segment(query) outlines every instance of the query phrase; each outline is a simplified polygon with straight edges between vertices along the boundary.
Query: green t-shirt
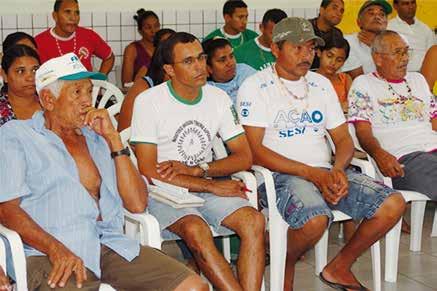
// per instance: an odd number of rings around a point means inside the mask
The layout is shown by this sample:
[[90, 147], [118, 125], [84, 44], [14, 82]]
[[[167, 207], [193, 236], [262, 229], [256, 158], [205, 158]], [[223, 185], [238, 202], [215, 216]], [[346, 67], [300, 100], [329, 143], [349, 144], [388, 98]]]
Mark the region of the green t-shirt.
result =
[[236, 59], [238, 63], [244, 63], [259, 71], [261, 71], [275, 62], [275, 58], [271, 52], [271, 50], [264, 47], [260, 44], [256, 38], [247, 42], [243, 45], [236, 49], [234, 53]]
[[234, 49], [235, 49], [247, 42], [257, 37], [258, 35], [256, 32], [249, 29], [247, 29], [241, 33], [235, 36], [230, 35], [225, 33], [223, 29], [224, 28], [218, 28], [210, 33], [205, 37], [205, 41], [207, 39], [211, 39], [218, 36], [218, 37], [222, 37], [227, 39], [231, 44]]

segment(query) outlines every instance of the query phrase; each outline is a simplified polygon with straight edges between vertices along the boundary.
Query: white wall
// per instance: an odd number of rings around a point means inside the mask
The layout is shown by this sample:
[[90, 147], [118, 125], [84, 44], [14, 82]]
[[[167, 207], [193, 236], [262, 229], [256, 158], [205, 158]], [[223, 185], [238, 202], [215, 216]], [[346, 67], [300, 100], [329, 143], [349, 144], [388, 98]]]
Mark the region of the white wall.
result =
[[[82, 11], [134, 11], [140, 7], [151, 9], [166, 9], [170, 8], [174, 9], [213, 8], [221, 8], [225, 0], [191, 0], [187, 1], [183, 0], [99, 0], [79, 0], [80, 6]], [[54, 0], [0, 0], [0, 14], [34, 13], [51, 12], [53, 6]], [[245, 0], [250, 8], [270, 8], [279, 7], [302, 8], [319, 7], [321, 0], [273, 0], [269, 1], [263, 0]]]

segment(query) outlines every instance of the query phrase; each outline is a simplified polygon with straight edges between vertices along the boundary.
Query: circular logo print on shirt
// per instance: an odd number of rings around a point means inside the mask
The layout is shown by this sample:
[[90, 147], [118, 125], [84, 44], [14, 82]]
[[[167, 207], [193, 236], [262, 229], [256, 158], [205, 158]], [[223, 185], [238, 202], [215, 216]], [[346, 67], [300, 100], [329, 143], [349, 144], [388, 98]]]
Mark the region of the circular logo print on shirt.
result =
[[90, 56], [89, 50], [85, 47], [80, 47], [78, 51], [78, 56], [80, 60], [84, 59], [88, 59]]
[[247, 117], [249, 114], [249, 110], [247, 108], [243, 108], [241, 111], [241, 114], [243, 117]]
[[181, 126], [177, 130], [172, 141], [176, 143], [177, 150], [179, 155], [181, 159], [179, 159], [189, 166], [194, 166], [202, 162], [206, 159], [207, 152], [211, 143], [211, 135], [208, 129], [201, 123], [195, 120], [191, 120], [186, 122]]

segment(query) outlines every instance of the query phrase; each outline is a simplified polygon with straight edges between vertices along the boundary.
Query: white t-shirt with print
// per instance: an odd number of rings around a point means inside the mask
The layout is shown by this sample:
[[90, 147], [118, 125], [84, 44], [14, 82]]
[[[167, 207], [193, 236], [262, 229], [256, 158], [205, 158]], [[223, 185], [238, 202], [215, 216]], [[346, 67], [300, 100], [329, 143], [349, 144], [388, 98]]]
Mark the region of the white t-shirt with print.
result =
[[228, 95], [221, 89], [208, 85], [202, 87], [198, 97], [193, 102], [188, 102], [177, 95], [174, 91], [169, 81], [149, 89], [142, 93], [136, 98], [134, 107], [130, 143], [151, 143], [157, 145], [158, 162], [173, 160], [180, 161], [190, 166], [212, 161], [212, 141], [218, 132], [224, 141], [228, 141], [245, 132], [239, 122], [237, 113]]
[[344, 37], [348, 42], [350, 46], [350, 53], [348, 58], [344, 64], [341, 69], [342, 72], [346, 72], [362, 67], [364, 74], [375, 71], [376, 69], [373, 59], [371, 55], [371, 48], [365, 44], [359, 41], [358, 34], [354, 33], [356, 34], [346, 35]]
[[331, 151], [326, 138], [326, 129], [333, 129], [344, 123], [345, 119], [335, 91], [329, 80], [321, 75], [310, 71], [306, 75], [309, 91], [306, 100], [297, 100], [293, 98], [289, 91], [298, 96], [305, 96], [305, 81], [303, 77], [297, 81], [290, 81], [282, 79], [283, 85], [278, 80], [277, 76], [273, 73], [272, 68], [267, 68], [247, 78], [240, 88], [237, 100], [237, 109], [240, 115], [240, 120], [243, 125], [266, 128], [263, 140], [263, 145], [289, 159], [301, 162], [316, 167], [331, 167]]
[[[435, 97], [431, 93], [427, 84], [423, 76], [419, 73], [411, 72], [405, 76], [406, 82], [389, 82], [377, 77], [376, 73], [371, 73], [357, 77], [353, 82], [348, 96], [349, 104], [349, 122], [368, 121], [371, 123], [374, 136], [377, 138], [382, 147], [397, 158], [416, 151], [429, 151], [437, 148], [437, 133], [432, 130], [431, 118], [436, 117]], [[411, 89], [413, 98], [409, 98], [406, 81]], [[389, 83], [393, 89], [389, 91]]]

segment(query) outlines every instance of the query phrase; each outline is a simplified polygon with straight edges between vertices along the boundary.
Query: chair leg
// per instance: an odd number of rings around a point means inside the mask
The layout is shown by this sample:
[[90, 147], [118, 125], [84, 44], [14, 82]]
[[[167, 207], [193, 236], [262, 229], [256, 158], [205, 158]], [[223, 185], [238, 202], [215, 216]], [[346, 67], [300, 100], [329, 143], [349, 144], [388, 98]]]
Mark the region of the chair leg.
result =
[[371, 247], [372, 267], [373, 277], [374, 287], [374, 291], [381, 291], [381, 256], [380, 245], [379, 241], [376, 241]]
[[420, 251], [421, 249], [421, 243], [423, 224], [425, 209], [426, 205], [426, 201], [412, 201], [411, 206], [411, 228], [410, 247], [410, 251]]
[[231, 253], [230, 244], [230, 240], [229, 236], [225, 236], [227, 237], [223, 237], [222, 241], [223, 243], [223, 254], [226, 260], [230, 263], [231, 263]]
[[437, 237], [437, 207], [436, 207], [433, 220], [433, 225], [431, 235], [431, 237]]
[[270, 228], [269, 232], [270, 244], [270, 290], [283, 290], [284, 283], [285, 265], [286, 258], [287, 252], [287, 237], [288, 225], [281, 217], [278, 212], [277, 215], [271, 215], [269, 224]]
[[386, 241], [385, 264], [385, 281], [390, 282], [396, 282], [397, 278], [398, 261], [399, 251], [399, 246], [401, 230], [402, 218], [386, 235]]
[[323, 234], [319, 241], [316, 243], [315, 248], [315, 273], [317, 277], [321, 271], [322, 272], [324, 267], [327, 265], [327, 260], [328, 240], [329, 233], [328, 229], [326, 229]]

